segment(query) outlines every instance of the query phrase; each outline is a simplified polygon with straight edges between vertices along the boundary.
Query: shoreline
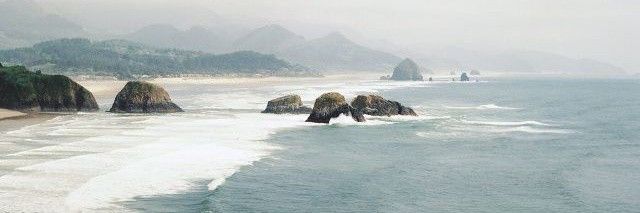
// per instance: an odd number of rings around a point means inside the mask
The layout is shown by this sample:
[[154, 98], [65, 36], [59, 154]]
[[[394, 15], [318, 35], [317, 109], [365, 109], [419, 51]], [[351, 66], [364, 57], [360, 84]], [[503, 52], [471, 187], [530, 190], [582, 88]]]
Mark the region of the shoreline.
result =
[[10, 119], [14, 119], [22, 117], [29, 115], [28, 114], [17, 111], [1, 108], [0, 109], [0, 120]]
[[20, 129], [25, 127], [42, 123], [48, 121], [63, 114], [43, 113], [22, 113], [25, 114], [20, 116], [14, 117], [4, 118], [0, 119], [0, 133], [3, 133]]

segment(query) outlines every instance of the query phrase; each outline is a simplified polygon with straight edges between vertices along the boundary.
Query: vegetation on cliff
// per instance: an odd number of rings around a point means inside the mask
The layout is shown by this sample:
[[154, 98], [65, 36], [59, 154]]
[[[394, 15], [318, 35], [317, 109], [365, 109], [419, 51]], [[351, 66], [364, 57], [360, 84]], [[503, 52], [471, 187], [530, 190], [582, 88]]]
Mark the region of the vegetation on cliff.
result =
[[69, 78], [61, 75], [46, 75], [39, 72], [31, 72], [22, 66], [14, 66], [4, 67], [0, 66], [0, 97], [0, 107], [5, 108], [24, 111], [65, 112], [82, 111], [96, 111], [98, 106], [91, 92], [86, 89]]

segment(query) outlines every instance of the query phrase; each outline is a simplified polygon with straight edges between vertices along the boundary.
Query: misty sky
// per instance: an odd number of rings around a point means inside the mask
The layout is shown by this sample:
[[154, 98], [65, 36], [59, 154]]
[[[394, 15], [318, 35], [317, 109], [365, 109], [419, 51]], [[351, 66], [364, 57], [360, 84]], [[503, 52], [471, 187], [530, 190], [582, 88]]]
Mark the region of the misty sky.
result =
[[144, 25], [158, 23], [170, 23], [182, 28], [197, 24], [208, 25], [212, 22], [240, 23], [250, 27], [273, 23], [280, 24], [308, 38], [313, 38], [338, 29], [353, 39], [363, 43], [374, 44], [379, 41], [379, 46], [393, 44], [410, 49], [415, 52], [427, 51], [428, 47], [439, 47], [454, 46], [488, 52], [515, 49], [537, 50], [556, 53], [575, 58], [592, 58], [616, 64], [632, 72], [640, 71], [640, 58], [636, 52], [640, 49], [640, 23], [640, 4], [635, 0], [442, 0], [398, 0], [388, 1], [366, 0], [324, 0], [320, 1], [298, 0], [245, 0], [134, 0], [38, 0], [49, 10], [67, 17], [89, 28], [115, 33], [135, 30]]

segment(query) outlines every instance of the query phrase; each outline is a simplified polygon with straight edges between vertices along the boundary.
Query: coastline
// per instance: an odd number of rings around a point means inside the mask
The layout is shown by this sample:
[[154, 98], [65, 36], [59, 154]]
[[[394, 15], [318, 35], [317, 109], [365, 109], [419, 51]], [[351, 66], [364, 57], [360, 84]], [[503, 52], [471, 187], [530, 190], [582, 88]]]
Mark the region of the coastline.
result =
[[[0, 133], [16, 130], [20, 129], [24, 127], [34, 125], [45, 122], [58, 116], [61, 114], [45, 113], [21, 113], [22, 115], [11, 117], [3, 117], [0, 121]], [[6, 109], [0, 109], [1, 111]]]
[[[260, 85], [276, 85], [297, 82], [318, 82], [344, 79], [345, 82], [361, 79], [375, 79], [373, 75], [369, 76], [363, 75], [353, 76], [355, 75], [330, 75], [321, 78], [299, 77], [265, 77], [261, 78], [241, 77], [187, 77], [165, 78], [159, 78], [144, 80], [164, 87], [186, 85], [211, 85], [229, 87], [248, 87]], [[61, 115], [67, 114], [49, 113], [24, 113], [17, 111], [0, 108], [0, 132], [4, 132], [19, 129], [24, 127], [41, 123]], [[75, 81], [91, 92], [99, 103], [104, 106], [112, 103], [113, 99], [128, 81], [108, 79], [93, 79], [89, 80], [81, 79], [75, 79]], [[100, 111], [108, 110], [100, 108]]]

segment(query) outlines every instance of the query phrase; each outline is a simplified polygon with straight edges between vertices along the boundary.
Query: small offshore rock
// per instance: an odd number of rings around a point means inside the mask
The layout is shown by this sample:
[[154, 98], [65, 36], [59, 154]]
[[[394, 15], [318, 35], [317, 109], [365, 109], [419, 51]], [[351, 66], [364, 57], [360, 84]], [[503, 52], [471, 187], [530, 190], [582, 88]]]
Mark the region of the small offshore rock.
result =
[[[359, 119], [363, 114], [374, 116], [386, 116], [401, 115], [405, 115], [418, 116], [413, 109], [408, 107], [404, 106], [398, 102], [384, 99], [383, 97], [376, 95], [359, 95], [353, 100], [351, 104], [352, 108], [352, 112], [354, 115], [354, 120], [357, 116]], [[364, 117], [362, 116], [362, 120]]]
[[151, 83], [140, 81], [129, 81], [117, 95], [109, 112], [120, 113], [161, 113], [184, 112], [179, 106], [172, 102], [170, 96], [163, 88]]
[[468, 81], [470, 80], [466, 72], [464, 72], [461, 74], [460, 81]]
[[396, 66], [390, 79], [392, 80], [405, 81], [422, 81], [423, 77], [420, 73], [420, 69], [418, 65], [412, 60], [408, 58], [407, 58], [400, 63]]
[[337, 118], [342, 114], [346, 116], [350, 116], [351, 109], [344, 96], [339, 93], [335, 92], [332, 92], [323, 94], [315, 100], [314, 106], [312, 111], [308, 118], [307, 118], [306, 122], [321, 123], [328, 123], [333, 118]]
[[286, 96], [280, 97], [269, 101], [265, 110], [262, 111], [262, 113], [284, 114], [288, 113], [289, 114], [307, 114], [312, 112], [312, 109], [303, 105], [302, 101], [299, 95], [288, 95]]

